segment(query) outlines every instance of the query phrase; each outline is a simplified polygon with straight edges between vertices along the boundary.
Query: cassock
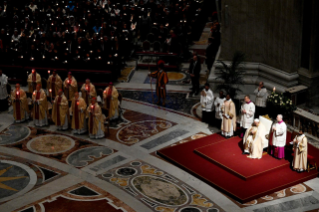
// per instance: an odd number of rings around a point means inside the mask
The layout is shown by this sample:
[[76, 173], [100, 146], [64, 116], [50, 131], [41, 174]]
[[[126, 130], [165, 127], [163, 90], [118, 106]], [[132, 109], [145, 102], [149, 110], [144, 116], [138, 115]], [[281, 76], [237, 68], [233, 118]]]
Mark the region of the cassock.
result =
[[294, 153], [293, 164], [293, 169], [302, 170], [300, 171], [307, 170], [307, 139], [305, 135], [303, 135], [305, 134], [297, 136], [293, 141], [294, 143]]
[[36, 90], [36, 86], [37, 84], [41, 84], [41, 88], [42, 87], [41, 78], [40, 74], [36, 73], [32, 73], [30, 74], [29, 75], [27, 80], [28, 84], [28, 92], [31, 93]]
[[212, 120], [213, 118], [211, 114], [212, 114], [214, 104], [214, 95], [211, 89], [208, 89], [206, 92], [206, 89], [203, 89], [203, 92], [207, 95], [205, 96], [201, 95], [200, 97], [200, 101], [202, 109], [202, 121], [208, 124], [212, 123]]
[[58, 93], [59, 90], [62, 89], [62, 84], [63, 84], [62, 80], [58, 74], [57, 73], [55, 77], [52, 73], [48, 79], [47, 86], [48, 91], [50, 88], [52, 91], [51, 96], [52, 94], [52, 98], [55, 98]]
[[264, 87], [262, 87], [259, 91], [257, 87], [254, 92], [256, 95], [255, 106], [256, 104], [256, 118], [260, 118], [258, 117], [266, 114], [265, 108], [266, 109], [268, 94], [267, 89]]
[[254, 103], [250, 101], [249, 103], [244, 102], [241, 107], [241, 111], [244, 110], [246, 111], [246, 113], [242, 113], [241, 118], [240, 126], [245, 129], [247, 129], [251, 126], [254, 121], [255, 107]]
[[223, 116], [222, 123], [221, 127], [222, 135], [227, 136], [233, 136], [233, 135], [236, 130], [236, 111], [234, 102], [230, 99], [229, 100], [225, 100], [222, 106], [222, 112]]
[[[72, 78], [71, 79], [67, 78], [65, 80], [63, 84], [64, 86], [64, 92], [66, 95], [66, 99], [67, 97], [68, 101], [71, 101], [74, 96], [75, 92], [79, 91], [78, 90], [78, 87], [76, 79], [72, 76]], [[68, 89], [67, 90], [67, 85], [69, 85]]]
[[162, 70], [161, 70], [159, 71], [152, 72], [150, 76], [157, 79], [156, 84], [156, 95], [160, 98], [166, 99], [166, 85], [168, 82], [168, 78], [167, 73]]
[[48, 111], [47, 97], [43, 89], [38, 90], [40, 91], [35, 90], [33, 93], [32, 98], [34, 104], [33, 109], [33, 115], [34, 125], [40, 127], [48, 125], [47, 113]]
[[86, 132], [87, 132], [87, 124], [86, 119], [87, 109], [87, 105], [83, 98], [80, 97], [77, 99], [76, 100], [75, 97], [72, 100], [72, 105], [71, 103], [70, 111], [72, 115], [72, 121], [71, 128], [73, 129], [72, 133], [77, 134], [82, 134]]
[[85, 100], [86, 104], [89, 104], [91, 102], [91, 98], [94, 97], [98, 96], [97, 95], [95, 87], [91, 82], [89, 85], [85, 84], [82, 85], [81, 90], [82, 94], [82, 98]]
[[109, 86], [104, 90], [103, 95], [104, 108], [107, 110], [108, 110], [109, 120], [115, 119], [119, 117], [119, 102], [118, 98], [119, 94], [116, 88], [113, 85], [112, 88]]
[[7, 84], [8, 80], [7, 82], [8, 77], [4, 74], [3, 73], [1, 77], [0, 75], [0, 111], [4, 111], [8, 109], [8, 99], [7, 101], [8, 96], [7, 87], [6, 88]]
[[272, 145], [271, 154], [275, 157], [280, 159], [285, 157], [285, 148], [284, 150], [286, 143], [287, 128], [286, 124], [282, 121], [281, 122], [275, 123], [274, 126], [276, 129], [277, 130], [273, 132], [272, 143]]
[[25, 120], [29, 119], [29, 110], [27, 98], [26, 94], [24, 90], [20, 88], [18, 92], [16, 89], [12, 91], [11, 96], [12, 103], [13, 109], [13, 115], [16, 123], [24, 122]]
[[104, 120], [105, 118], [100, 107], [96, 102], [93, 106], [91, 103], [87, 109], [88, 123], [89, 134], [90, 138], [102, 138], [105, 136], [104, 131], [105, 131], [104, 126]]
[[259, 131], [261, 130], [260, 128], [258, 132], [258, 129], [261, 125], [259, 124], [258, 128], [256, 126], [251, 127], [247, 130], [243, 139], [244, 143], [244, 152], [249, 154], [248, 158], [249, 157], [251, 158], [255, 158], [259, 159], [262, 158], [263, 150], [263, 143], [262, 134], [264, 134]]
[[52, 115], [52, 120], [55, 124], [56, 125], [58, 130], [68, 130], [69, 116], [68, 111], [69, 113], [68, 101], [66, 97], [62, 94], [61, 96], [57, 95], [55, 99], [53, 104]]

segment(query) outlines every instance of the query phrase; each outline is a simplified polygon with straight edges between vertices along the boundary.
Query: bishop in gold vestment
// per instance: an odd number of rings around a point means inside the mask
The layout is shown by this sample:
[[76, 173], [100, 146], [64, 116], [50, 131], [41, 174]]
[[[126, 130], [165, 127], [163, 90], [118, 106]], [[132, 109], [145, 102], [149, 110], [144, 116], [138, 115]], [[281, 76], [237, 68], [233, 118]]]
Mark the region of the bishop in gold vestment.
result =
[[63, 83], [60, 77], [56, 72], [57, 71], [53, 71], [52, 73], [53, 74], [49, 76], [47, 84], [47, 89], [49, 90], [49, 94], [54, 100], [55, 98], [58, 93], [61, 88], [62, 90], [62, 85]]
[[294, 137], [293, 144], [294, 153], [293, 164], [293, 169], [300, 172], [307, 170], [307, 154], [308, 150], [307, 145], [307, 139], [306, 137], [300, 129], [299, 134], [295, 139]]
[[72, 133], [77, 134], [82, 134], [86, 132], [87, 132], [87, 124], [86, 119], [87, 109], [87, 105], [83, 98], [79, 97], [79, 93], [77, 92], [76, 91], [75, 96], [72, 100], [72, 103], [70, 109], [72, 116], [72, 122], [71, 126], [73, 130]]
[[41, 89], [41, 84], [39, 84], [36, 86], [36, 90], [35, 90], [32, 95], [33, 107], [33, 117], [34, 125], [38, 127], [40, 127], [48, 125], [48, 118], [47, 120], [48, 108], [47, 97], [43, 89]]
[[119, 94], [116, 88], [114, 87], [112, 82], [111, 82], [108, 87], [104, 90], [103, 95], [104, 108], [107, 110], [108, 110], [108, 114], [109, 120], [113, 120], [119, 117], [119, 99], [118, 101]]
[[104, 121], [105, 117], [102, 113], [102, 111], [100, 107], [96, 102], [96, 98], [94, 96], [91, 101], [91, 103], [87, 109], [88, 122], [89, 134], [90, 138], [102, 138], [106, 135], [104, 133], [105, 130], [104, 125]]
[[223, 115], [221, 130], [223, 136], [227, 137], [231, 137], [233, 136], [235, 131], [236, 131], [236, 111], [234, 102], [231, 99], [229, 93], [227, 96], [226, 94], [226, 99], [223, 104], [221, 108], [222, 112], [222, 117]]
[[29, 110], [27, 98], [25, 91], [22, 89], [21, 89], [19, 84], [16, 84], [16, 86], [15, 90], [12, 91], [11, 96], [12, 103], [13, 109], [13, 115], [16, 123], [24, 122], [25, 120], [29, 119]]
[[40, 84], [42, 88], [41, 78], [40, 74], [36, 73], [35, 69], [32, 69], [32, 73], [28, 75], [28, 80], [27, 78], [28, 86], [28, 92], [31, 93], [36, 90], [36, 86], [39, 84]]
[[81, 90], [82, 94], [82, 98], [85, 100], [86, 104], [90, 104], [91, 100], [92, 97], [96, 97], [97, 95], [95, 87], [90, 81], [91, 80], [87, 79], [86, 80], [85, 84], [82, 85]]
[[73, 98], [75, 93], [78, 91], [78, 87], [76, 79], [73, 77], [71, 72], [69, 72], [68, 75], [69, 76], [65, 79], [63, 84], [64, 88], [64, 92], [68, 101], [72, 101], [72, 97]]
[[69, 117], [69, 112], [68, 101], [66, 97], [64, 95], [62, 89], [60, 89], [53, 103], [52, 115], [52, 119], [55, 124], [56, 125], [58, 130], [66, 130], [68, 129]]

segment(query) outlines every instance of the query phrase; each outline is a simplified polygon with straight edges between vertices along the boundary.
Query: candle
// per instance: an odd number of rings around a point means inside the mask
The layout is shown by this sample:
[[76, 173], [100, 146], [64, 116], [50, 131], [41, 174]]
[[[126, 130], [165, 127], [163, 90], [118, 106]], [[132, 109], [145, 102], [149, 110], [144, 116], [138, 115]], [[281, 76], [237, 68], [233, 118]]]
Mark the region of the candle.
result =
[[36, 92], [34, 90], [33, 95], [36, 95]]
[[43, 54], [43, 59], [45, 59], [45, 56]]
[[274, 86], [273, 91], [274, 93], [276, 89], [276, 88]]
[[16, 93], [19, 97], [19, 91], [18, 91]]
[[86, 85], [85, 90], [88, 91], [88, 86], [87, 87]]
[[92, 110], [94, 107], [92, 104], [91, 106]]
[[77, 99], [77, 105], [79, 105], [79, 101]]
[[35, 70], [33, 68], [32, 71], [33, 75], [35, 72]]
[[52, 91], [52, 89], [49, 89], [50, 94]]
[[55, 58], [56, 59], [58, 59], [56, 55]]
[[90, 54], [91, 53], [94, 51], [90, 50]]
[[32, 62], [34, 59], [32, 56], [31, 58]]
[[50, 74], [50, 70], [48, 70], [48, 74]]
[[68, 79], [67, 81], [68, 85], [70, 82]]
[[21, 60], [23, 57], [23, 55], [21, 55]]

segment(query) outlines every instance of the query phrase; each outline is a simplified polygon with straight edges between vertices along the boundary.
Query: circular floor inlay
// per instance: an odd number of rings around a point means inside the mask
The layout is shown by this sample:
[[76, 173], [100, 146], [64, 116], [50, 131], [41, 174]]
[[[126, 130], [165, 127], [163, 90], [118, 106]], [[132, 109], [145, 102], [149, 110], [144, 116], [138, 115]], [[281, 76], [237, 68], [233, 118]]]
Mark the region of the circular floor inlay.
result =
[[141, 165], [141, 162], [135, 161], [130, 164], [133, 166], [137, 166]]
[[29, 128], [25, 126], [17, 125], [11, 125], [4, 131], [0, 133], [0, 145], [9, 145], [17, 143], [21, 141], [29, 136], [31, 132]]
[[186, 78], [186, 75], [184, 73], [176, 72], [167, 72], [167, 74], [170, 82], [171, 81], [178, 81], [182, 80]]
[[135, 169], [127, 167], [122, 167], [124, 168], [120, 168], [117, 170], [117, 174], [123, 176], [130, 176], [134, 175], [137, 171]]
[[0, 163], [0, 202], [8, 201], [9, 200], [17, 197], [31, 190], [34, 186], [37, 180], [37, 176], [35, 172], [29, 167], [21, 163], [20, 163], [13, 161], [5, 160], [1, 160]]
[[113, 174], [108, 173], [101, 175], [105, 178], [110, 178], [114, 175]]
[[44, 135], [31, 139], [27, 144], [27, 148], [31, 151], [35, 153], [44, 154], [56, 154], [65, 152], [69, 150], [74, 147], [75, 143], [76, 142], [72, 139], [68, 137], [60, 135]]
[[185, 208], [184, 208], [179, 211], [181, 212], [201, 212], [201, 210], [197, 208], [189, 207]]

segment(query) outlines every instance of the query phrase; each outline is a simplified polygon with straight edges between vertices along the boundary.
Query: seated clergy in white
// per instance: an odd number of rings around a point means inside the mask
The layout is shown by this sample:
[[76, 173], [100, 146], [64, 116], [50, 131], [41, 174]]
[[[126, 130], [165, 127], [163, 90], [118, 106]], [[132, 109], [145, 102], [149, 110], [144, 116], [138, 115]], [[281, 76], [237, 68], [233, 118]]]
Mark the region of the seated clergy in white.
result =
[[305, 171], [307, 168], [307, 145], [307, 139], [302, 130], [300, 130], [298, 135], [294, 138], [293, 143], [294, 156], [292, 164], [294, 170], [295, 170], [299, 172]]
[[61, 88], [58, 92], [58, 94], [55, 99], [53, 103], [52, 115], [52, 119], [55, 124], [56, 125], [58, 130], [66, 130], [68, 129], [69, 117], [68, 101], [63, 92]]
[[38, 127], [40, 127], [48, 125], [48, 118], [47, 120], [48, 108], [47, 97], [43, 89], [41, 89], [41, 84], [37, 84], [36, 89], [33, 93], [32, 97], [33, 105], [33, 117], [34, 125]]
[[272, 140], [271, 155], [278, 159], [281, 159], [285, 157], [285, 150], [287, 131], [287, 127], [283, 120], [283, 117], [280, 113], [277, 117], [277, 123], [274, 124], [272, 128], [273, 134]]
[[248, 130], [247, 131], [244, 138], [245, 139], [244, 148], [244, 152], [249, 154], [249, 156], [246, 156], [253, 159], [258, 158], [256, 159], [261, 159], [262, 157], [263, 152], [262, 139], [260, 135], [258, 133], [258, 129], [255, 125]]
[[247, 140], [247, 139], [252, 128], [256, 128], [257, 129], [256, 134], [257, 137], [261, 139], [262, 145], [262, 149], [268, 147], [268, 139], [266, 137], [267, 132], [268, 132], [265, 126], [261, 123], [259, 119], [255, 119], [253, 125], [249, 128], [247, 130], [243, 139], [243, 142], [244, 150], [243, 154], [248, 154], [250, 153], [248, 149], [246, 148], [245, 148]]
[[241, 117], [240, 126], [241, 126], [243, 131], [241, 137], [243, 137], [246, 131], [252, 124], [254, 120], [255, 109], [255, 105], [254, 104], [250, 99], [249, 95], [246, 95], [244, 101], [244, 102], [241, 107]]
[[214, 95], [208, 83], [206, 83], [204, 88], [201, 93], [200, 101], [202, 109], [202, 122], [209, 124], [211, 124], [213, 119], [213, 113], [212, 111], [213, 109]]

